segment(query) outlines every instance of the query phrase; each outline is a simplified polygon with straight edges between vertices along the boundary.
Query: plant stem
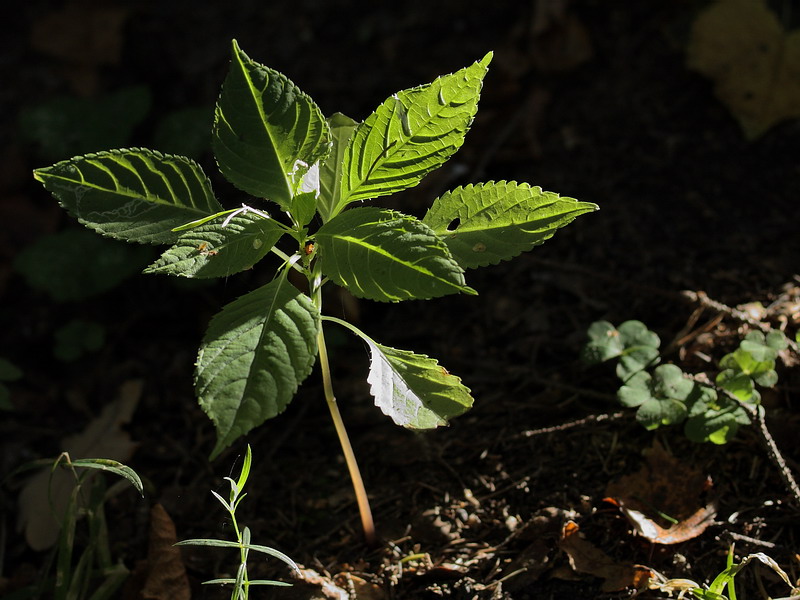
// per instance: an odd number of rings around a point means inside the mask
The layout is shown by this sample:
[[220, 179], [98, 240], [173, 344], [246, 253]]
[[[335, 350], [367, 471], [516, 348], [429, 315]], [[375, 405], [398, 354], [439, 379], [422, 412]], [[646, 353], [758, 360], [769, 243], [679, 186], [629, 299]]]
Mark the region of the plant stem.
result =
[[332, 417], [349, 472], [356, 496], [365, 538], [368, 545], [375, 546], [377, 542], [377, 538], [369, 501], [356, 459], [334, 395], [324, 335], [321, 327], [317, 338], [320, 362], [322, 372], [324, 392], [327, 404]]

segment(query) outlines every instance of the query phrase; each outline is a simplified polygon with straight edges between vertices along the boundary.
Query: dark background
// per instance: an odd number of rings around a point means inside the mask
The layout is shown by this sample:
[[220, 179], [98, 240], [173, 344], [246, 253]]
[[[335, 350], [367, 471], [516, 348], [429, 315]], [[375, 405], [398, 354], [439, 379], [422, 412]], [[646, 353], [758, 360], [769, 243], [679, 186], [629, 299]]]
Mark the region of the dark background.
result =
[[[404, 548], [446, 557], [447, 542], [410, 526], [482, 482], [497, 480], [498, 493], [481, 508], [484, 526], [459, 531], [476, 549], [498, 543], [504, 510], [524, 518], [549, 505], [591, 516], [609, 479], [631, 470], [653, 436], [628, 419], [520, 444], [508, 442], [522, 431], [616, 410], [614, 374], [584, 371], [576, 361], [586, 328], [596, 319], [642, 319], [668, 342], [686, 325], [693, 309], [678, 292], [698, 289], [729, 305], [775, 299], [797, 271], [798, 241], [794, 216], [800, 175], [798, 122], [790, 120], [749, 142], [705, 78], [685, 68], [685, 55], [691, 24], [706, 2], [554, 0], [499, 2], [434, 1], [393, 3], [296, 0], [292, 2], [25, 2], [5, 22], [0, 60], [0, 248], [0, 353], [22, 369], [22, 379], [11, 384], [13, 409], [0, 418], [0, 471], [7, 473], [28, 460], [58, 454], [64, 435], [81, 431], [130, 378], [143, 380], [143, 394], [128, 430], [139, 448], [127, 461], [153, 484], [146, 500], [118, 499], [116, 550], [130, 568], [146, 555], [146, 514], [151, 502], [162, 502], [177, 524], [179, 537], [216, 535], [223, 519], [207, 489], [217, 489], [243, 447], [239, 442], [211, 465], [207, 460], [215, 433], [193, 398], [191, 384], [193, 357], [208, 319], [228, 301], [270, 278], [270, 266], [206, 286], [134, 274], [156, 255], [127, 255], [111, 266], [122, 280], [107, 289], [58, 301], [25, 273], [19, 257], [46, 236], [78, 228], [31, 176], [31, 170], [75, 154], [121, 146], [191, 151], [210, 175], [215, 171], [205, 138], [234, 37], [250, 57], [286, 74], [315, 100], [326, 115], [338, 111], [361, 121], [390, 94], [460, 68], [495, 50], [477, 117], [462, 149], [445, 167], [396, 199], [397, 208], [420, 216], [435, 196], [462, 183], [503, 179], [523, 181], [601, 206], [600, 212], [583, 216], [535, 251], [498, 267], [466, 274], [481, 295], [389, 306], [332, 297], [329, 303], [382, 343], [433, 355], [473, 389], [477, 407], [446, 431], [417, 436], [395, 428], [374, 408], [366, 392], [366, 349], [345, 337], [332, 339], [336, 387], [384, 536]], [[383, 586], [387, 556], [361, 547], [356, 512], [315, 372], [284, 414], [249, 435], [257, 471], [248, 516], [258, 542], [275, 545], [306, 565], [336, 573], [346, 567]], [[755, 479], [749, 476], [758, 445], [750, 433], [724, 449], [688, 445], [677, 430], [667, 434], [682, 461], [714, 473], [726, 491], [719, 519], [749, 507], [766, 525], [747, 532], [778, 536], [784, 515], [758, 513], [765, 499], [783, 495], [780, 482], [762, 461]], [[673, 577], [712, 578], [726, 546], [713, 533], [679, 548], [660, 549], [604, 538], [605, 548], [620, 561], [650, 565]], [[489, 583], [498, 578], [490, 565], [464, 550], [469, 570], [401, 581], [394, 597], [428, 597], [434, 584], [451, 597], [493, 597], [463, 582]], [[17, 478], [4, 489], [3, 509], [8, 533], [3, 577], [22, 586], [43, 560], [15, 533]], [[105, 330], [103, 347], [68, 363], [53, 356], [56, 330], [75, 317], [93, 320]], [[567, 583], [543, 576], [506, 597], [591, 597], [598, 593], [596, 580]], [[66, 279], [111, 252], [54, 244], [43, 256]], [[775, 436], [797, 460], [792, 388], [782, 388], [775, 405]], [[187, 558], [193, 583], [214, 575], [218, 565], [198, 550]], [[219, 200], [231, 208], [244, 200], [232, 186], [212, 174]], [[74, 114], [57, 109], [30, 112], [64, 98], [80, 102]], [[164, 122], [186, 107], [195, 109], [169, 133]], [[727, 350], [720, 337], [702, 349], [711, 356]], [[594, 447], [615, 458], [600, 470]], [[526, 494], [508, 482], [530, 480]], [[503, 560], [523, 551], [512, 544]], [[98, 119], [82, 129], [79, 119]], [[675, 553], [690, 557], [678, 566]]]

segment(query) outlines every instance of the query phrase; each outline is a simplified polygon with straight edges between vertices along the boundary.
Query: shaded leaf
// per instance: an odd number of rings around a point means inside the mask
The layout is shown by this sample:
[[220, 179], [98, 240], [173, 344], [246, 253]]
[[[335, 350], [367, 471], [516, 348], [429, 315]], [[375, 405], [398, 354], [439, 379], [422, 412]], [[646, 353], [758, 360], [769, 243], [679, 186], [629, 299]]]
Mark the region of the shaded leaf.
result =
[[212, 453], [212, 458], [239, 437], [284, 410], [291, 400], [300, 384], [310, 373], [317, 354], [316, 338], [319, 328], [319, 314], [310, 299], [291, 285], [285, 277], [281, 276], [268, 284], [248, 293], [227, 305], [211, 321], [198, 353], [195, 388], [201, 406], [212, 420], [217, 430], [217, 443]]
[[104, 235], [132, 242], [159, 244], [174, 243], [179, 235], [171, 230], [186, 223], [221, 211], [222, 207], [215, 198], [209, 182], [199, 165], [187, 158], [162, 154], [148, 149], [122, 149], [78, 156], [45, 168], [34, 170], [34, 177], [50, 191], [64, 208], [84, 225]]
[[58, 97], [37, 106], [21, 109], [19, 121], [22, 136], [38, 145], [43, 158], [49, 160], [96, 151], [99, 148], [122, 147], [130, 143], [132, 130], [146, 117], [151, 105], [151, 95], [149, 89], [143, 86], [133, 86], [96, 98], [86, 98], [71, 96]]
[[153, 256], [152, 249], [127, 245], [113, 240], [105, 239], [87, 230], [75, 228], [42, 237], [21, 251], [14, 261], [14, 267], [31, 287], [45, 292], [58, 302], [77, 301], [106, 292], [139, 272]]
[[181, 233], [175, 244], [163, 253], [159, 259], [145, 269], [144, 273], [156, 273], [196, 278], [225, 277], [250, 268], [264, 257], [277, 242], [284, 232], [284, 228], [271, 218], [266, 218], [254, 212], [243, 212], [234, 216], [218, 216], [210, 221]]
[[554, 235], [558, 229], [568, 224], [581, 214], [597, 210], [596, 205], [561, 196], [524, 183], [500, 181], [460, 187], [444, 194], [435, 200], [423, 219], [445, 242], [456, 260], [462, 268], [473, 268], [495, 264], [510, 259], [543, 243]]
[[295, 189], [291, 174], [300, 160], [308, 167], [326, 156], [330, 139], [327, 123], [317, 105], [290, 80], [278, 72], [252, 60], [243, 52], [234, 39], [232, 46], [232, 60], [216, 107], [212, 143], [212, 147], [220, 169], [226, 178], [239, 188], [251, 195], [276, 201], [284, 210], [288, 209]]
[[398, 301], [412, 299], [426, 299], [460, 292], [476, 293], [465, 284], [463, 271], [451, 256], [446, 246], [429, 227], [413, 217], [396, 211], [374, 207], [362, 207], [346, 211], [322, 226], [316, 234], [318, 254], [324, 274], [356, 296], [381, 301]]
[[180, 550], [175, 546], [177, 539], [175, 525], [161, 504], [156, 503], [150, 511], [150, 526], [147, 559], [147, 573], [141, 594], [143, 599], [152, 600], [188, 600], [192, 597], [188, 578]]

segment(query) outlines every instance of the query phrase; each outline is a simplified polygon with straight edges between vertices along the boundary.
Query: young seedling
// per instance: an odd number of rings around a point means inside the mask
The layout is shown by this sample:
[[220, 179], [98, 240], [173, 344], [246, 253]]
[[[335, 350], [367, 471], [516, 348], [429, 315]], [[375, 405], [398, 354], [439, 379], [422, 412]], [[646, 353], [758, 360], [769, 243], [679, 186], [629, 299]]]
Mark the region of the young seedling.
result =
[[[133, 469], [115, 460], [88, 458], [73, 460], [66, 451], [54, 459], [37, 460], [21, 466], [3, 480], [28, 471], [49, 466], [48, 503], [58, 526], [58, 536], [43, 577], [17, 597], [42, 597], [48, 590], [54, 600], [105, 600], [115, 597], [130, 573], [123, 563], [113, 561], [105, 513], [105, 503], [115, 492], [120, 484], [130, 483], [143, 497], [144, 493], [142, 480]], [[64, 505], [60, 505], [54, 498], [58, 496], [53, 479], [57, 469], [65, 469], [74, 479], [74, 486], [70, 489]], [[98, 470], [116, 475], [125, 480], [107, 489], [104, 477], [90, 477]], [[76, 536], [81, 529], [82, 544], [76, 544]], [[83, 528], [79, 527], [82, 518]]]
[[248, 600], [250, 586], [287, 586], [292, 584], [273, 580], [249, 580], [247, 562], [250, 551], [260, 552], [279, 559], [299, 572], [299, 568], [294, 561], [284, 554], [272, 548], [250, 543], [250, 531], [248, 527], [241, 528], [236, 518], [236, 511], [240, 502], [246, 495], [243, 490], [249, 476], [252, 460], [251, 448], [248, 444], [240, 474], [236, 481], [228, 477], [224, 478], [230, 483], [230, 493], [227, 501], [219, 494], [213, 491], [212, 493], [228, 512], [237, 540], [233, 541], [214, 539], [192, 539], [179, 542], [175, 545], [187, 545], [221, 547], [239, 549], [240, 559], [235, 578], [221, 578], [206, 581], [202, 584], [233, 584], [231, 600]]
[[678, 592], [678, 599], [685, 598], [687, 593], [697, 600], [737, 600], [734, 582], [736, 575], [752, 562], [759, 562], [768, 567], [791, 589], [790, 598], [796, 598], [800, 592], [800, 587], [792, 582], [789, 577], [777, 563], [774, 559], [762, 553], [749, 554], [738, 563], [734, 563], [734, 547], [731, 546], [727, 555], [726, 568], [717, 575], [709, 586], [702, 586], [696, 582], [688, 579], [668, 579], [657, 573], [655, 578], [649, 584], [648, 588], [669, 593]]
[[[222, 175], [247, 195], [271, 201], [224, 210], [200, 167], [189, 159], [139, 148], [115, 150], [78, 156], [33, 173], [82, 224], [103, 235], [127, 241], [171, 246], [145, 272], [197, 278], [224, 277], [254, 267], [271, 252], [283, 261], [272, 281], [226, 305], [211, 321], [197, 356], [195, 384], [200, 404], [214, 423], [218, 436], [212, 458], [248, 431], [284, 411], [319, 356], [325, 396], [354, 485], [367, 541], [376, 539], [365, 488], [334, 396], [323, 322], [342, 325], [366, 342], [371, 356], [368, 381], [377, 406], [398, 425], [415, 429], [436, 428], [468, 410], [474, 402], [467, 387], [430, 357], [382, 345], [351, 324], [323, 314], [323, 287], [331, 281], [358, 297], [383, 302], [434, 298], [457, 293], [476, 294], [465, 282], [464, 270], [500, 263], [544, 242], [577, 217], [598, 207], [515, 181], [499, 181], [458, 187], [436, 198], [422, 219], [392, 209], [362, 205], [366, 201], [413, 187], [457, 152], [473, 120], [492, 53], [470, 66], [428, 84], [394, 93], [361, 123], [337, 113], [326, 119], [316, 104], [285, 76], [249, 58], [234, 40], [231, 65], [216, 106], [211, 146]], [[299, 291], [288, 279], [290, 269], [307, 280], [308, 292]]]

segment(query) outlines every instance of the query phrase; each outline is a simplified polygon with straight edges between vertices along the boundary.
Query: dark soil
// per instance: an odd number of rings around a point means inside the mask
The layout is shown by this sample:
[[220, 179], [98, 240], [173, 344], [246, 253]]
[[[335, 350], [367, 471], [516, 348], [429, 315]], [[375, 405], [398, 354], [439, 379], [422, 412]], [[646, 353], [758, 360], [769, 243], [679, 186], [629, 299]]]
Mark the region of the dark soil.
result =
[[[684, 66], [689, 27], [704, 2], [519, 1], [363, 3], [342, 0], [278, 2], [120, 2], [119, 29], [109, 20], [95, 31], [97, 44], [119, 44], [119, 57], [107, 49], [76, 59], [70, 50], [88, 42], [80, 27], [43, 28], [64, 6], [79, 7], [85, 24], [106, 2], [28, 2], [3, 27], [0, 151], [0, 327], [4, 333], [0, 353], [22, 368], [23, 379], [10, 384], [14, 408], [0, 419], [0, 474], [63, 450], [63, 437], [82, 431], [129, 380], [142, 380], [143, 392], [127, 430], [137, 447], [126, 462], [148, 482], [145, 499], [126, 489], [106, 503], [112, 556], [140, 574], [147, 570], [149, 510], [160, 502], [175, 523], [178, 538], [230, 536], [230, 526], [209, 489], [223, 493], [247, 442], [253, 447], [254, 472], [239, 515], [257, 543], [276, 547], [355, 598], [586, 598], [631, 596], [635, 589], [603, 589], [604, 579], [576, 571], [563, 542], [563, 526], [571, 520], [608, 561], [708, 584], [723, 568], [732, 541], [738, 558], [763, 551], [797, 579], [799, 519], [788, 492], [751, 427], [725, 446], [691, 444], [676, 427], [647, 432], [614, 401], [618, 383], [611, 368], [583, 366], [577, 358], [591, 322], [640, 319], [661, 336], [666, 361], [713, 376], [718, 358], [733, 348], [748, 326], [722, 312], [698, 309], [680, 291], [701, 291], [730, 306], [797, 298], [796, 264], [800, 251], [795, 216], [800, 178], [800, 125], [786, 121], [755, 141], [747, 141], [707, 80]], [[209, 318], [226, 303], [270, 277], [270, 266], [206, 286], [177, 285], [165, 277], [133, 276], [109, 290], [80, 301], [59, 302], [29, 285], [12, 264], [21, 251], [43, 236], [77, 227], [29, 173], [64, 156], [50, 156], [17, 125], [19, 112], [63, 94], [91, 98], [143, 83], [152, 93], [152, 107], [124, 145], [153, 147], [158, 121], [173, 110], [194, 105], [211, 113], [234, 37], [252, 58], [287, 74], [329, 114], [339, 111], [361, 120], [393, 91], [430, 81], [495, 51], [477, 117], [462, 149], [442, 170], [396, 198], [398, 208], [420, 216], [433, 197], [459, 184], [495, 179], [524, 181], [599, 205], [535, 251], [493, 268], [466, 273], [479, 295], [388, 306], [330, 296], [328, 303], [382, 343], [434, 356], [473, 390], [476, 406], [445, 429], [419, 434], [397, 428], [372, 405], [365, 379], [369, 359], [362, 343], [348, 337], [331, 339], [336, 393], [365, 479], [382, 543], [375, 549], [363, 544], [357, 507], [315, 372], [285, 413], [261, 426], [209, 464], [215, 431], [192, 395], [193, 356]], [[719, 507], [713, 522], [700, 536], [672, 545], [654, 544], [638, 535], [618, 507], [604, 501], [609, 483], [637, 472], [657, 439], [685, 469], [710, 477]], [[48, 553], [31, 551], [16, 526], [23, 475], [4, 480], [0, 545], [0, 595], [21, 591], [42, 577]], [[779, 386], [764, 396], [770, 429], [794, 473], [800, 461], [796, 371], [781, 367]], [[106, 327], [105, 346], [73, 363], [52, 357], [54, 331], [75, 317], [90, 318]], [[233, 555], [194, 547], [183, 554], [194, 598], [225, 598], [230, 592], [198, 583], [231, 571]], [[748, 567], [736, 582], [755, 599], [762, 584], [774, 597], [790, 593], [768, 570]], [[258, 597], [329, 598], [314, 580]], [[771, 323], [795, 335], [797, 307], [776, 308]], [[291, 579], [283, 565], [253, 561], [254, 574]], [[228, 207], [243, 200], [229, 184], [215, 179], [215, 190]], [[124, 586], [124, 598], [145, 597], [135, 576]], [[214, 163], [208, 151], [198, 158], [210, 174]], [[539, 13], [547, 5], [560, 16], [549, 21]], [[667, 597], [665, 592], [645, 591], [641, 597]], [[685, 494], [678, 480], [668, 494]]]

